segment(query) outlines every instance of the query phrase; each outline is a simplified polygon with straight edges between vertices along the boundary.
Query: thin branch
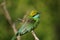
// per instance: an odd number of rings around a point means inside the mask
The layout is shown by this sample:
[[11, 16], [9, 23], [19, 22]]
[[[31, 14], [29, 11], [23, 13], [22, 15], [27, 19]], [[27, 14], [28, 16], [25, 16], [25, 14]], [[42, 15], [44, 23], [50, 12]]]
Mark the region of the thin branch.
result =
[[27, 17], [29, 14], [28, 15], [29, 11], [27, 11], [27, 12], [24, 16], [22, 20], [23, 24], [27, 19]]
[[39, 39], [36, 35], [34, 31], [32, 30], [31, 32], [35, 39], [35, 40], [39, 40]]
[[[1, 7], [2, 6], [4, 13], [4, 15], [7, 20], [11, 26], [15, 34], [17, 33], [17, 29], [15, 27], [15, 23], [13, 23], [8, 11], [6, 7], [6, 3], [5, 0], [1, 3]], [[17, 40], [20, 40], [20, 36], [19, 37], [18, 35]]]

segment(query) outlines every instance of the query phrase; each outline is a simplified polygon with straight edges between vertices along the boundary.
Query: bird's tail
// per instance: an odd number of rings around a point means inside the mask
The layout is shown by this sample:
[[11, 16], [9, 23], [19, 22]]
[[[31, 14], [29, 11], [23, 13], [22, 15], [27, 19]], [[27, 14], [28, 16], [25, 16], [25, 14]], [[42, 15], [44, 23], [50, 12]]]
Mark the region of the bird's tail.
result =
[[16, 40], [18, 35], [18, 32], [17, 34], [13, 36], [11, 40]]
[[15, 40], [16, 38], [16, 36], [15, 36], [10, 40]]

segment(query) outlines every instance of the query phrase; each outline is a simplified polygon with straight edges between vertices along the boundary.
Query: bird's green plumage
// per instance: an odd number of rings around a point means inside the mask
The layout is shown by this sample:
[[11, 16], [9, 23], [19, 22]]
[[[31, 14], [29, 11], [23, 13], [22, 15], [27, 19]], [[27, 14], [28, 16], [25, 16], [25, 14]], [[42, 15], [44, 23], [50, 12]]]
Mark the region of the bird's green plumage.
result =
[[26, 33], [31, 31], [36, 28], [39, 23], [40, 19], [40, 13], [36, 12], [36, 14], [32, 16], [28, 16], [27, 18], [29, 18], [27, 20], [21, 27], [13, 38], [12, 40], [15, 40], [18, 35], [22, 36], [23, 35]]

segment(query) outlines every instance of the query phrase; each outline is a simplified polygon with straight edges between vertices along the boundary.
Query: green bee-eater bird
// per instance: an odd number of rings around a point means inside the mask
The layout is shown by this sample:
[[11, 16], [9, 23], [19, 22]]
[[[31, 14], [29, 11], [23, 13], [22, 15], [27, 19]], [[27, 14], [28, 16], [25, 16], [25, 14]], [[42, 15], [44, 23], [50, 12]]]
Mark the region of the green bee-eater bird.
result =
[[23, 35], [26, 33], [31, 31], [35, 29], [39, 23], [40, 21], [40, 12], [36, 11], [37, 10], [32, 10], [30, 14], [28, 15], [26, 20], [19, 30], [18, 30], [16, 34], [12, 39], [13, 40], [15, 40], [18, 35], [22, 36]]

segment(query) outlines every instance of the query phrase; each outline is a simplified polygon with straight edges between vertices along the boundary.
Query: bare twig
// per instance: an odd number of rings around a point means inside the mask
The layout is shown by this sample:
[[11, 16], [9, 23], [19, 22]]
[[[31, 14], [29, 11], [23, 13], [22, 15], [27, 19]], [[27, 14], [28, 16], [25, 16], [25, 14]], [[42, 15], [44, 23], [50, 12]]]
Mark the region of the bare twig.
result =
[[29, 11], [26, 11], [28, 12], [24, 15], [22, 23], [23, 22], [24, 23], [27, 19], [27, 17], [29, 14], [28, 15]]
[[32, 30], [31, 32], [35, 39], [35, 40], [39, 40], [39, 39], [36, 35], [34, 31]]
[[[13, 29], [14, 33], [16, 34], [17, 33], [17, 29], [15, 27], [15, 23], [13, 23], [8, 11], [6, 7], [6, 5], [5, 0], [4, 0], [2, 4], [1, 2], [2, 9], [3, 7], [4, 15], [5, 17]], [[19, 37], [18, 35], [17, 40], [20, 40], [20, 36]]]

